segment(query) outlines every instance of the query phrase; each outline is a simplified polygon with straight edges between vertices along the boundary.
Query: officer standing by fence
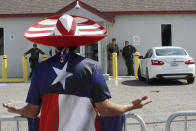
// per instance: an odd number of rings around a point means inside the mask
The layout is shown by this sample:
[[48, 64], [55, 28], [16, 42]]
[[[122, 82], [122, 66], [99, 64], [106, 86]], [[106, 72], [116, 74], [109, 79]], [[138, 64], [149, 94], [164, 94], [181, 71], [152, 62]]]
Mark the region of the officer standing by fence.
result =
[[37, 44], [34, 43], [33, 46], [33, 48], [32, 48], [26, 52], [25, 51], [24, 55], [28, 55], [30, 52], [31, 55], [29, 59], [31, 70], [29, 77], [30, 79], [32, 74], [32, 73], [34, 69], [39, 62], [39, 56], [40, 52], [42, 55], [45, 54], [43, 51], [38, 48], [37, 49]]
[[125, 61], [127, 68], [127, 75], [129, 76], [131, 76], [129, 75], [134, 76], [134, 73], [133, 62], [134, 64], [133, 60], [134, 56], [132, 55], [136, 52], [136, 48], [133, 46], [128, 44], [130, 43], [127, 41], [125, 41], [125, 46], [124, 46], [122, 54], [124, 59], [125, 59]]
[[108, 74], [112, 75], [112, 53], [117, 53], [118, 56], [119, 54], [119, 49], [117, 43], [116, 45], [116, 40], [114, 37], [112, 40], [112, 43], [110, 43], [107, 45], [107, 49], [108, 61]]

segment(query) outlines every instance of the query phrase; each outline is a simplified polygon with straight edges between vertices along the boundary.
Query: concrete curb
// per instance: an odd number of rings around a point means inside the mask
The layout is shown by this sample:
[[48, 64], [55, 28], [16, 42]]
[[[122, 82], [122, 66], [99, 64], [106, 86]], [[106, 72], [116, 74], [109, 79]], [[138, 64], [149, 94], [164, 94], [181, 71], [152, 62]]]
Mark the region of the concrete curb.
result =
[[[108, 74], [103, 74], [105, 80], [116, 80], [112, 78], [114, 77], [112, 76], [111, 76]], [[117, 81], [118, 79], [129, 78], [135, 78], [135, 76], [118, 76]]]

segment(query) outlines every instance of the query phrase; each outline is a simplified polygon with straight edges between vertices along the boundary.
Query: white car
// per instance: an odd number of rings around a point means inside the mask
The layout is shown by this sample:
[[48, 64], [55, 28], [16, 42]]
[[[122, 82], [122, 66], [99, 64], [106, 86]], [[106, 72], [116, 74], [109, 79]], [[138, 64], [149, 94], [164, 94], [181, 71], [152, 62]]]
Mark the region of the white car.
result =
[[162, 47], [154, 47], [148, 50], [144, 57], [142, 56], [138, 57], [140, 58], [140, 65], [138, 70], [138, 74], [139, 80], [144, 80], [146, 79], [149, 85], [151, 83], [153, 79], [158, 79], [156, 78], [165, 79], [186, 79], [188, 83], [189, 84], [190, 84], [194, 83], [195, 73], [195, 63], [192, 57], [190, 57], [185, 49], [180, 47], [166, 46]]

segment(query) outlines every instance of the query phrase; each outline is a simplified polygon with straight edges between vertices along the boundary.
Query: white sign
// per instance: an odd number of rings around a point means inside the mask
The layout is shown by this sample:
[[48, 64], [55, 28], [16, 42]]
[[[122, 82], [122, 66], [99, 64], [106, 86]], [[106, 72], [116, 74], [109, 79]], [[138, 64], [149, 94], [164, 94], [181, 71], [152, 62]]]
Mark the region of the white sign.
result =
[[136, 43], [140, 43], [141, 41], [141, 40], [140, 36], [136, 35], [134, 36], [133, 37], [133, 42]]
[[133, 38], [133, 44], [136, 45], [140, 45], [141, 39], [142, 38], [138, 35], [134, 35]]

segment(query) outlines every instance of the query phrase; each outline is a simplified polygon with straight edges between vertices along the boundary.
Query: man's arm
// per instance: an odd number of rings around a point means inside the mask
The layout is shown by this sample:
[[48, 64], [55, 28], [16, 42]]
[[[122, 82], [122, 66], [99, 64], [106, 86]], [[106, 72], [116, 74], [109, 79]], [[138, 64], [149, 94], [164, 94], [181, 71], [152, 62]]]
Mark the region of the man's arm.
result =
[[147, 96], [142, 97], [141, 99], [137, 99], [131, 102], [130, 104], [124, 105], [117, 104], [112, 102], [107, 99], [101, 102], [99, 102], [95, 103], [95, 105], [99, 113], [103, 116], [114, 116], [119, 115], [128, 111], [141, 108], [145, 105], [152, 102]]
[[19, 107], [15, 105], [11, 105], [3, 103], [3, 107], [7, 108], [8, 112], [18, 114], [24, 117], [33, 118], [34, 118], [39, 114], [40, 110], [40, 106], [38, 105], [28, 104], [25, 106], [21, 108], [19, 108]]
[[32, 49], [33, 48], [29, 49], [26, 53], [25, 51], [24, 55], [29, 55], [27, 54], [31, 53]]
[[116, 43], [117, 49], [117, 54], [119, 57], [119, 48], [117, 44]]
[[43, 54], [41, 55], [45, 54], [41, 49], [37, 49], [39, 50], [39, 53]]
[[133, 46], [132, 45], [133, 53], [134, 53], [138, 50]]
[[125, 60], [125, 46], [122, 51], [122, 55]]
[[110, 44], [110, 42], [107, 46], [107, 54], [108, 58], [112, 57], [111, 49]]
[[109, 48], [110, 48], [108, 43], [107, 48], [107, 52], [108, 56], [110, 53]]

